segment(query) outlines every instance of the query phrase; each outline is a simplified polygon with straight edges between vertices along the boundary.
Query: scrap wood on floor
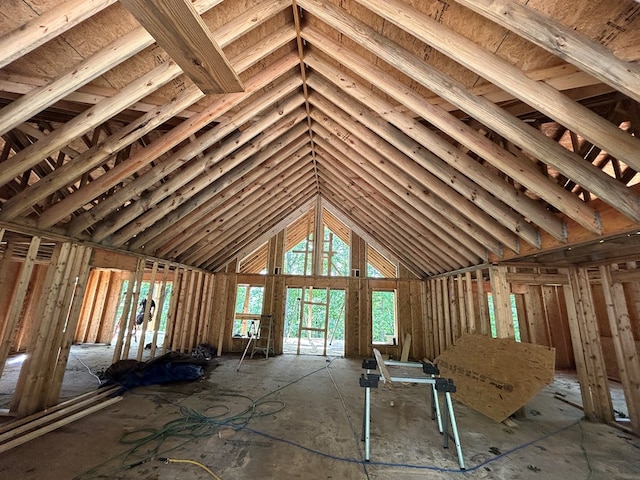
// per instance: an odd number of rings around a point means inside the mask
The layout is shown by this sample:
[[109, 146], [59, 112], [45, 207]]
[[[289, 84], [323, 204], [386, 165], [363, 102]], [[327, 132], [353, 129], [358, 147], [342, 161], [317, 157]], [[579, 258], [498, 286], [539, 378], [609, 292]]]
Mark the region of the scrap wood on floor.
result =
[[122, 396], [115, 396], [119, 388], [113, 387], [102, 391], [94, 391], [59, 404], [55, 406], [32, 415], [10, 423], [0, 428], [0, 453], [20, 445], [97, 411], [112, 405], [122, 400]]

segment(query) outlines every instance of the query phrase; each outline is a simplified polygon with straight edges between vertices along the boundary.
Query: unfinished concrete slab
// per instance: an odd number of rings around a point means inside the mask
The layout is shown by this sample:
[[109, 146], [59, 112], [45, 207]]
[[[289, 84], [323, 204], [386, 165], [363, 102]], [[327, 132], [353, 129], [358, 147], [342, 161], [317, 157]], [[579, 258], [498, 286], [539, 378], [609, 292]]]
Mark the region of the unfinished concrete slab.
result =
[[[549, 384], [526, 407], [526, 418], [517, 420], [514, 426], [497, 423], [459, 403], [454, 404], [467, 471], [460, 472], [454, 448], [445, 449], [429, 410], [429, 389], [425, 386], [396, 384], [372, 390], [371, 462], [363, 462], [362, 422], [364, 391], [357, 383], [362, 370], [360, 360], [338, 358], [283, 355], [268, 359], [258, 358], [246, 360], [238, 373], [238, 356], [221, 356], [201, 381], [140, 388], [125, 393], [121, 402], [0, 455], [0, 477], [15, 479], [65, 478], [83, 480], [98, 478], [147, 480], [213, 478], [202, 466], [222, 480], [264, 479], [415, 479], [419, 478], [532, 479], [562, 478], [633, 479], [640, 477], [639, 439], [609, 425], [584, 422], [582, 411], [554, 397], [566, 389], [566, 379]], [[199, 463], [165, 463], [159, 457]]]

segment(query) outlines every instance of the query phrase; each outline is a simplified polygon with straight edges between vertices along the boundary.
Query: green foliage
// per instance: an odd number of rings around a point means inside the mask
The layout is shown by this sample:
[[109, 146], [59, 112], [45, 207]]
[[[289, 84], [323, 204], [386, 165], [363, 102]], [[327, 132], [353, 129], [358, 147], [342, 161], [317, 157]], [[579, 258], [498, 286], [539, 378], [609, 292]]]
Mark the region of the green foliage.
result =
[[383, 276], [374, 266], [369, 263], [367, 263], [367, 277], [374, 278], [383, 278]]
[[[311, 273], [312, 263], [312, 247], [313, 249], [312, 235], [310, 235], [309, 239], [304, 239], [291, 249], [285, 253], [284, 264], [284, 273], [295, 275], [305, 275]], [[308, 255], [304, 253], [307, 247], [307, 242], [309, 249]], [[305, 266], [305, 256], [307, 261]]]
[[[329, 260], [328, 255], [323, 256], [323, 263], [322, 274], [330, 276], [348, 276], [350, 272], [350, 260], [349, 245], [342, 241], [337, 235], [333, 234], [329, 228], [325, 226], [324, 231], [324, 251], [327, 252], [331, 251], [331, 268], [329, 268]], [[331, 250], [328, 249], [331, 245]]]
[[372, 341], [375, 343], [390, 343], [390, 338], [397, 338], [397, 329], [395, 301], [395, 291], [374, 290], [372, 293]]
[[[263, 306], [264, 287], [262, 286], [241, 285], [243, 284], [238, 285], [236, 299], [235, 312], [242, 313], [261, 314]], [[247, 308], [245, 311], [245, 303], [247, 300], [247, 295], [249, 295]]]
[[[301, 307], [303, 300], [307, 302], [311, 301], [315, 303], [326, 303], [327, 289], [314, 289], [310, 299], [310, 289], [305, 289], [304, 296], [302, 288], [287, 288], [285, 322], [285, 337], [293, 338], [298, 336], [300, 323]], [[344, 318], [345, 290], [333, 290], [329, 290], [328, 320], [328, 334], [330, 338], [333, 333], [333, 339], [344, 340]], [[324, 328], [325, 320], [325, 310], [324, 305], [305, 305], [303, 309], [303, 325], [318, 328]], [[323, 338], [323, 332], [308, 332], [312, 338]]]

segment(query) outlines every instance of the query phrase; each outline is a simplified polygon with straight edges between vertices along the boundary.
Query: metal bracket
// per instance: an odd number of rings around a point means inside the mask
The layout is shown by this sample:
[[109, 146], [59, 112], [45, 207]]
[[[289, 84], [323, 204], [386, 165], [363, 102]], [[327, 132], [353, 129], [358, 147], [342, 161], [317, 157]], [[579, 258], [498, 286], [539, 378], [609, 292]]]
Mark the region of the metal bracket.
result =
[[423, 363], [422, 367], [423, 371], [423, 373], [430, 375], [439, 375], [440, 373], [438, 366], [434, 364], [430, 363]]
[[360, 387], [369, 388], [378, 388], [379, 380], [381, 375], [375, 374], [361, 374], [359, 381]]
[[439, 379], [435, 379], [435, 387], [438, 392], [455, 393], [457, 390], [452, 379], [437, 378]]
[[377, 368], [377, 362], [375, 358], [367, 358], [362, 360], [362, 367], [363, 369], [372, 370], [376, 370]]

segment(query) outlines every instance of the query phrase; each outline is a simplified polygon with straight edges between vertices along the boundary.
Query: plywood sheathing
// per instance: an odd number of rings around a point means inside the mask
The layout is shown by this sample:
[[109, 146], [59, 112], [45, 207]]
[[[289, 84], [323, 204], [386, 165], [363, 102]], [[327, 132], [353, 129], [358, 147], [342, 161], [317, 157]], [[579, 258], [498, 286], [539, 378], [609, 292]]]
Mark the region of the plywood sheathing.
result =
[[466, 405], [498, 422], [503, 421], [516, 411], [545, 386], [554, 380], [554, 349], [546, 347], [516, 342], [510, 339], [494, 339], [489, 337], [476, 335], [466, 335], [457, 340], [456, 344], [434, 359], [443, 377], [453, 379], [457, 389], [455, 398]]

